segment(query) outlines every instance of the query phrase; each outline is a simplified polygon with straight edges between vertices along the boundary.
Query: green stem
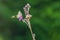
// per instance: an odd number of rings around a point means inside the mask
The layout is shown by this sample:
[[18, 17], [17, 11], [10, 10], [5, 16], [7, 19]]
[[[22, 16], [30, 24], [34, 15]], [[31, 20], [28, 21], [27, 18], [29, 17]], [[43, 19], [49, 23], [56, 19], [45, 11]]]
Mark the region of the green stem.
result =
[[28, 23], [28, 25], [32, 36], [33, 40], [35, 40], [35, 35], [32, 31], [31, 25], [29, 20], [27, 21]]

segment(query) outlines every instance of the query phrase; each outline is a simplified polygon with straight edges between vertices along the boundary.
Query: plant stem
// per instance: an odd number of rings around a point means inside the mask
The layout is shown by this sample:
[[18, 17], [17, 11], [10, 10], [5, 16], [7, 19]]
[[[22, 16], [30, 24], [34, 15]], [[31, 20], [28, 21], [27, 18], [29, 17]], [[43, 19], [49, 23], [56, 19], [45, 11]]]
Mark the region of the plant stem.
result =
[[32, 37], [33, 40], [35, 40], [35, 35], [32, 31], [31, 25], [29, 19], [28, 22], [27, 20], [28, 24]]

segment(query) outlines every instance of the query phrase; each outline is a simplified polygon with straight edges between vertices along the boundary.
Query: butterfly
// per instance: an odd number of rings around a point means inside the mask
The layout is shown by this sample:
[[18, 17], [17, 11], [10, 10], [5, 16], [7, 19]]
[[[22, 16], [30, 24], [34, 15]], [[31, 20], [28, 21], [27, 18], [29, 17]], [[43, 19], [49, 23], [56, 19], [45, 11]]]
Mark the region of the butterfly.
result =
[[18, 13], [16, 17], [18, 17], [16, 18], [20, 20], [18, 21], [22, 21], [23, 19], [23, 17], [21, 11], [18, 11]]
[[24, 20], [23, 19], [23, 17], [21, 11], [18, 11], [18, 14], [15, 16], [10, 17], [12, 18], [16, 18], [20, 21]]

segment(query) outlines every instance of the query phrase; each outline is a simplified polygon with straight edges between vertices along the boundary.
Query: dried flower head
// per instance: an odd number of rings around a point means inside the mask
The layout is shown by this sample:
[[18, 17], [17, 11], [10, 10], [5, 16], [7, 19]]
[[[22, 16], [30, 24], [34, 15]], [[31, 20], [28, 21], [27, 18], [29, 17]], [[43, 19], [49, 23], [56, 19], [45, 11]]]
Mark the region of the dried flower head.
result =
[[24, 6], [26, 7], [23, 8], [25, 13], [26, 19], [29, 20], [31, 20], [29, 19], [33, 16], [29, 14], [29, 9], [31, 8], [30, 4], [26, 3], [28, 4]]
[[31, 8], [30, 4], [26, 3], [28, 4], [24, 6], [26, 7], [23, 8], [26, 16], [27, 15], [29, 14], [29, 9]]
[[26, 15], [26, 19], [29, 20], [31, 20], [29, 19], [33, 16], [29, 14], [30, 15]]
[[[29, 10], [31, 7], [27, 2], [27, 6], [26, 4], [24, 8], [23, 7], [25, 14], [26, 17], [23, 19], [23, 17], [21, 11], [18, 11], [18, 13], [16, 17], [18, 17], [16, 18], [20, 20], [18, 21], [22, 21], [27, 24], [30, 30], [32, 37], [33, 40], [35, 40], [35, 35], [32, 31], [31, 24], [30, 23], [30, 19], [32, 16], [33, 15], [29, 14]], [[15, 18], [15, 16], [12, 16], [12, 18]]]

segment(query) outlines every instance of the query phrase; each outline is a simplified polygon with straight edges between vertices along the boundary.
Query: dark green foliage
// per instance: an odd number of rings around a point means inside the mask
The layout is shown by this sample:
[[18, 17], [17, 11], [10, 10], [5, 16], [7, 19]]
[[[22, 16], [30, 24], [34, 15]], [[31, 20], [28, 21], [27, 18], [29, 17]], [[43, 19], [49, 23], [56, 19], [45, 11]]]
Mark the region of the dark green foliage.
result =
[[19, 10], [22, 11], [23, 16], [25, 16], [24, 13], [23, 9], [24, 5], [26, 5], [28, 3], [32, 4], [31, 5], [30, 14], [32, 15], [31, 22], [32, 27], [33, 31], [36, 35], [36, 40], [60, 40], [60, 0], [0, 0], [0, 40], [32, 40], [31, 34], [29, 29], [27, 25], [24, 23], [17, 20], [19, 19], [14, 18], [16, 19], [13, 19], [10, 17], [17, 14]]

